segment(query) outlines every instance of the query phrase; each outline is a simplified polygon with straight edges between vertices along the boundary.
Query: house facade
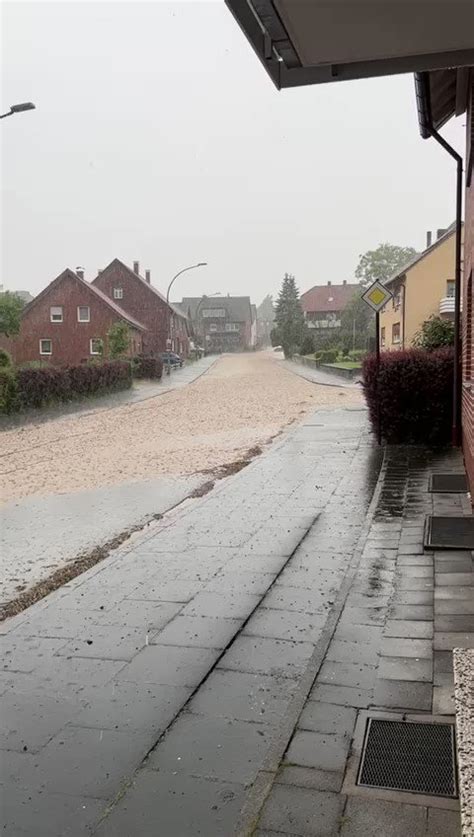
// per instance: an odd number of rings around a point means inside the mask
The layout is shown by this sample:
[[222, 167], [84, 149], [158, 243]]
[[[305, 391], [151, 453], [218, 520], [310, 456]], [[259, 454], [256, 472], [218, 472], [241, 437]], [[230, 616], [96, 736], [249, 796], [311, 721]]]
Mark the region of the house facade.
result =
[[454, 315], [455, 265], [455, 251], [456, 225], [452, 224], [448, 229], [438, 229], [434, 242], [431, 232], [427, 233], [427, 245], [424, 251], [413, 258], [399, 271], [385, 283], [391, 292], [392, 297], [380, 314], [380, 345], [383, 350], [397, 350], [411, 347], [415, 337], [425, 321], [433, 315], [452, 320]]
[[253, 316], [250, 297], [234, 297], [229, 295], [216, 297], [185, 297], [180, 304], [180, 309], [189, 315], [197, 341], [205, 348], [206, 353], [240, 352], [256, 347], [256, 320]]
[[345, 281], [341, 284], [336, 285], [329, 282], [325, 285], [316, 285], [301, 295], [300, 301], [308, 328], [321, 333], [338, 333], [341, 328], [341, 314], [356, 292], [361, 290], [359, 284], [350, 284]]
[[165, 297], [151, 284], [150, 272], [146, 270], [145, 277], [140, 276], [139, 261], [134, 262], [132, 269], [118, 259], [114, 259], [105, 269], [101, 270], [93, 281], [93, 286], [99, 289], [110, 299], [147, 327], [143, 337], [143, 353], [155, 356], [169, 348], [186, 358], [189, 354], [189, 330], [187, 318], [181, 310], [166, 301]]
[[130, 329], [130, 344], [128, 354], [132, 356], [141, 352], [145, 327], [73, 271], [66, 269], [22, 310], [20, 333], [12, 338], [2, 338], [1, 344], [12, 356], [13, 361], [17, 364], [34, 361], [41, 361], [55, 365], [71, 365], [108, 355], [108, 331], [117, 322], [125, 322]]

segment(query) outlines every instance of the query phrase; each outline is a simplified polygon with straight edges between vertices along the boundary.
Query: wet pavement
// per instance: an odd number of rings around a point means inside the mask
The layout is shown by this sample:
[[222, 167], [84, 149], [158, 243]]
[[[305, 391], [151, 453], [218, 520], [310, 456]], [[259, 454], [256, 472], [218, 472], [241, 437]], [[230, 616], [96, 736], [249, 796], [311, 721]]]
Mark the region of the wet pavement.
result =
[[108, 543], [119, 535], [145, 525], [183, 501], [195, 489], [203, 484], [207, 478], [201, 475], [187, 478], [163, 477], [82, 491], [29, 497], [5, 504], [0, 511], [0, 603], [9, 601], [21, 591], [46, 578], [60, 567], [74, 560], [77, 556]]
[[330, 373], [316, 368], [312, 368], [301, 363], [296, 360], [287, 361], [282, 358], [281, 362], [285, 368], [297, 375], [313, 383], [325, 386], [335, 387], [345, 389], [361, 391], [361, 385], [358, 380], [354, 381], [349, 380], [345, 380], [339, 376], [330, 374]]
[[[164, 835], [231, 834], [246, 793], [281, 727], [282, 719], [328, 619], [344, 570], [321, 568], [317, 594], [302, 562], [317, 541], [329, 552], [336, 537], [345, 552], [357, 541], [377, 478], [380, 460], [368, 437], [364, 409], [318, 412], [262, 457], [202, 499], [175, 510], [150, 532], [26, 611], [2, 624], [5, 666], [2, 676], [4, 740], [1, 760], [7, 810], [4, 834], [21, 835], [105, 834], [156, 833], [157, 817]], [[152, 753], [118, 806], [112, 805], [152, 749]], [[111, 804], [111, 815], [97, 831], [98, 816]]]
[[[426, 493], [433, 461], [424, 451], [389, 450], [380, 475], [381, 456], [368, 435], [365, 410], [318, 411], [266, 454], [205, 497], [181, 507], [98, 566], [3, 625], [2, 720], [4, 727], [1, 755], [5, 836], [59, 837], [63, 835], [202, 837], [309, 835], [382, 837], [458, 837], [459, 819], [456, 803], [407, 804], [406, 800], [364, 795], [343, 784], [358, 742], [353, 738], [360, 712], [375, 707], [383, 711], [453, 713], [451, 649], [472, 642], [472, 562], [470, 552], [453, 562], [450, 554], [422, 553], [422, 525], [426, 512], [464, 512], [465, 498], [439, 497]], [[459, 469], [459, 461], [449, 455], [434, 462], [437, 469]]]

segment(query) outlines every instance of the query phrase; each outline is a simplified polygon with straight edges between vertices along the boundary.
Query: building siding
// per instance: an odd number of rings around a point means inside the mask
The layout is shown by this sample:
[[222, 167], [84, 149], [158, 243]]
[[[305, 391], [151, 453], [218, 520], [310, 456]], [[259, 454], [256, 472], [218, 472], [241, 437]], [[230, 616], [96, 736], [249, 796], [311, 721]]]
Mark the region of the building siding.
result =
[[[85, 283], [78, 281], [72, 272], [68, 271], [53, 282], [40, 297], [26, 308], [22, 316], [20, 334], [11, 339], [2, 341], [2, 346], [10, 352], [15, 363], [20, 364], [32, 361], [42, 361], [55, 365], [72, 365], [98, 357], [90, 353], [90, 341], [94, 338], [100, 338], [104, 344], [104, 355], [107, 355], [107, 333], [115, 322], [120, 321], [120, 316]], [[138, 354], [142, 348], [142, 331], [129, 325], [131, 338], [129, 355]], [[90, 310], [90, 322], [78, 322], [77, 306], [88, 306]], [[63, 308], [63, 322], [50, 322], [50, 308], [59, 306]], [[42, 355], [40, 351], [40, 342], [44, 338], [52, 341], [52, 355]]]
[[474, 281], [474, 191], [473, 157], [472, 150], [474, 146], [474, 71], [471, 71], [471, 87], [467, 115], [466, 170], [465, 221], [464, 271], [463, 306], [463, 388], [462, 413], [463, 451], [472, 496], [474, 494], [474, 337], [472, 285]]
[[[143, 351], [147, 354], [154, 355], [167, 350], [167, 339], [171, 335], [172, 343], [172, 349], [187, 358], [189, 351], [189, 340], [185, 318], [172, 313], [165, 300], [160, 297], [147, 282], [116, 258], [110, 265], [100, 272], [93, 283], [111, 299], [117, 302], [124, 310], [146, 326], [147, 330], [143, 337]], [[121, 288], [123, 295], [120, 299], [114, 300], [114, 288]]]

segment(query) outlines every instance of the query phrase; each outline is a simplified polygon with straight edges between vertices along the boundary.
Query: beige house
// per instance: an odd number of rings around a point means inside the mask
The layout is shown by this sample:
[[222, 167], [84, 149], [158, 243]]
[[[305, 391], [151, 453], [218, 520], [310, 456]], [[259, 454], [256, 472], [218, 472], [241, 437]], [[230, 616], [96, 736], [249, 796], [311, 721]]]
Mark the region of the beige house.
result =
[[380, 314], [380, 345], [383, 350], [396, 350], [410, 347], [416, 334], [425, 320], [434, 315], [453, 320], [454, 310], [455, 246], [455, 223], [447, 229], [438, 230], [436, 240], [432, 241], [431, 233], [427, 233], [427, 245], [425, 250], [414, 258], [400, 271], [385, 283], [393, 295]]

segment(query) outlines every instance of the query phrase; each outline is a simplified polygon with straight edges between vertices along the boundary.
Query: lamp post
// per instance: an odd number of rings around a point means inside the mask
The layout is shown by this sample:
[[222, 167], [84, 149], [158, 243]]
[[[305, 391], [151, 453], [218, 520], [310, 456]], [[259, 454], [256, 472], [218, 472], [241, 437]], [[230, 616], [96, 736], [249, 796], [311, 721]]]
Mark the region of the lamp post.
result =
[[[167, 343], [171, 341], [171, 313], [169, 305], [169, 298], [171, 289], [176, 279], [183, 273], [199, 267], [205, 266], [208, 264], [205, 262], [199, 262], [201, 263], [194, 264], [184, 268], [176, 273], [171, 280], [169, 284], [167, 289], [166, 300], [168, 308], [168, 336]], [[170, 362], [170, 358], [168, 356], [167, 373], [169, 376], [171, 366]]]
[[5, 114], [0, 114], [0, 119], [2, 119], [17, 113], [35, 109], [35, 105], [31, 102], [24, 102], [26, 103], [21, 103], [11, 106], [9, 111], [4, 113]]

